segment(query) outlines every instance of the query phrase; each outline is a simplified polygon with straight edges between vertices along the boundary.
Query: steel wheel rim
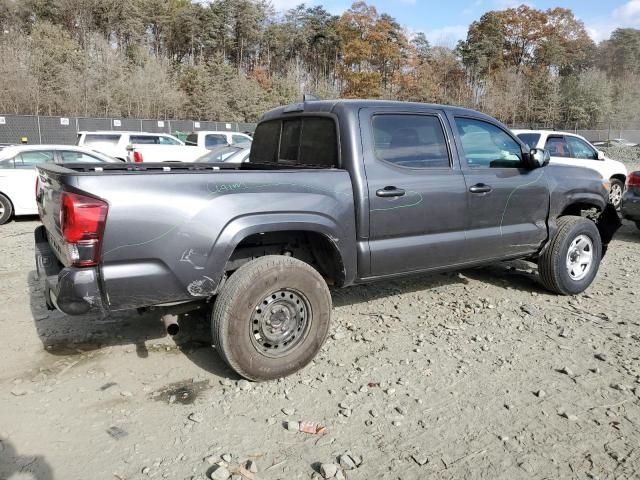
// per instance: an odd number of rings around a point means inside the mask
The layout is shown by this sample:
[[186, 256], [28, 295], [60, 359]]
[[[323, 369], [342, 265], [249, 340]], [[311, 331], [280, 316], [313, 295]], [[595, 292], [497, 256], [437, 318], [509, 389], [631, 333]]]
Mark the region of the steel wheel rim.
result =
[[305, 295], [295, 289], [279, 289], [264, 297], [261, 301], [253, 310], [250, 326], [250, 337], [253, 345], [259, 353], [267, 357], [276, 358], [282, 357], [288, 354], [302, 343], [307, 336], [312, 319], [311, 305]]
[[621, 202], [622, 196], [622, 188], [621, 186], [617, 184], [613, 184], [610, 189], [609, 195], [609, 199], [610, 203], [616, 206]]
[[582, 234], [574, 239], [568, 249], [566, 260], [566, 265], [567, 271], [571, 279], [575, 281], [579, 281], [585, 278], [592, 269], [594, 261], [594, 249], [592, 240], [586, 235]]

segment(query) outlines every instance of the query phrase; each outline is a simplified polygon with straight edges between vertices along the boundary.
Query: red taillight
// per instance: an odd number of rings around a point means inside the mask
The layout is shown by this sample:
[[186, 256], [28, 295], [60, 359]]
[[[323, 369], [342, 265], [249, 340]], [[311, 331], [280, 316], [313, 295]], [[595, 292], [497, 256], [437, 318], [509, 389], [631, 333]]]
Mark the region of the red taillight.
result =
[[141, 153], [137, 151], [134, 151], [133, 154], [133, 162], [136, 163], [143, 163], [143, 157]]
[[104, 201], [94, 198], [68, 192], [62, 192], [60, 221], [63, 239], [67, 243], [69, 260], [75, 265], [82, 266], [97, 265], [101, 238], [109, 206]]
[[626, 185], [629, 187], [640, 187], [640, 171], [636, 171], [638, 172], [632, 172], [627, 178]]

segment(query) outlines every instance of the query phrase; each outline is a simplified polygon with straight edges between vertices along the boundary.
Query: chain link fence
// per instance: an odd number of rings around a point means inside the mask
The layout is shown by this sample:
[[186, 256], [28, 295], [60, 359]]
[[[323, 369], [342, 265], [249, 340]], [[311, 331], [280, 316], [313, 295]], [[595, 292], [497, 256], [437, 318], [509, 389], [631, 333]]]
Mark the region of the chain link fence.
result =
[[107, 130], [116, 131], [128, 131], [172, 134], [182, 137], [189, 132], [202, 130], [254, 132], [256, 123], [179, 120], [167, 120], [102, 118], [62, 117], [11, 115], [0, 114], [0, 143], [19, 144], [25, 137], [28, 144], [75, 144], [78, 132]]

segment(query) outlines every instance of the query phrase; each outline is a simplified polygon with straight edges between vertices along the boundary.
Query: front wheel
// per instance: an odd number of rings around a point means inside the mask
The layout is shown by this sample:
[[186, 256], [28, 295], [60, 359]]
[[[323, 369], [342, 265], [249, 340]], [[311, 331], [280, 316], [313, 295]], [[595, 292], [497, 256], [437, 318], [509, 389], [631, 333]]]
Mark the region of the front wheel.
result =
[[12, 216], [13, 212], [13, 208], [11, 203], [7, 197], [1, 194], [0, 195], [0, 225], [4, 224], [8, 222]]
[[621, 206], [624, 189], [624, 183], [617, 179], [611, 179], [610, 182], [609, 198], [609, 202], [618, 210]]
[[283, 256], [265, 256], [249, 262], [238, 269], [223, 286], [213, 308], [212, 319], [213, 342], [222, 357], [232, 369], [245, 378], [256, 381], [271, 380], [289, 375], [306, 366], [320, 350], [328, 334], [332, 304], [328, 287], [321, 275], [309, 265], [294, 258]]
[[593, 281], [598, 271], [602, 254], [602, 246], [600, 234], [594, 222], [585, 218], [576, 216], [567, 216], [557, 219], [557, 225], [558, 229], [540, 258], [538, 263], [540, 278], [546, 288], [556, 293], [564, 295], [574, 295], [582, 292], [588, 288]]

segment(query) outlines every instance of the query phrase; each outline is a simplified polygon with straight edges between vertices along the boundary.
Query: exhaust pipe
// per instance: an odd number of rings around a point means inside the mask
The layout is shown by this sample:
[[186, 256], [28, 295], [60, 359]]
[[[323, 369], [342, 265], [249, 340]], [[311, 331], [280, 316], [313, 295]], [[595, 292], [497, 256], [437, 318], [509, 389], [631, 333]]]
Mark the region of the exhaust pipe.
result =
[[162, 321], [165, 327], [166, 331], [170, 336], [174, 336], [178, 334], [180, 330], [179, 324], [178, 323], [178, 319], [177, 315], [166, 314], [162, 316]]

